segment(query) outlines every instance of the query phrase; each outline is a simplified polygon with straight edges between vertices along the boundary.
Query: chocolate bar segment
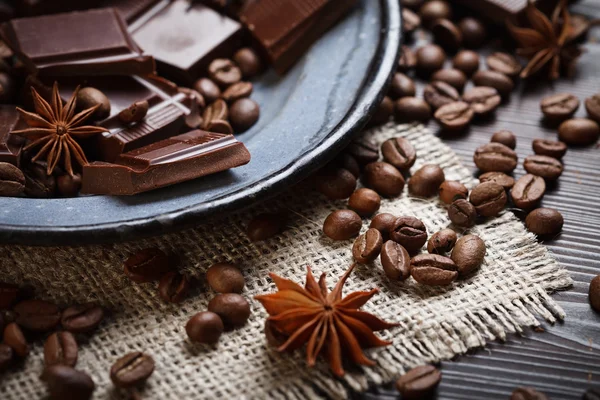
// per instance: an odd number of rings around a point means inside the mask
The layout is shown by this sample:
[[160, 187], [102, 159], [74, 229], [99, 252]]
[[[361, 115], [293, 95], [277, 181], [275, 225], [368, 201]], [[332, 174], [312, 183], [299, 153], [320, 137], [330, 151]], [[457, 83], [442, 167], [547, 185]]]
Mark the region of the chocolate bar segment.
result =
[[0, 162], [6, 162], [14, 165], [19, 166], [21, 150], [24, 143], [24, 138], [9, 133], [13, 130], [16, 130], [19, 122], [19, 114], [16, 110], [16, 106], [12, 105], [0, 105]]
[[142, 51], [130, 36], [125, 23], [114, 8], [92, 10], [18, 19], [14, 19], [3, 24], [0, 29], [0, 34], [7, 44], [15, 53], [30, 73], [51, 76], [129, 75], [142, 75], [154, 73], [155, 67], [153, 58]]
[[250, 161], [250, 154], [244, 145], [233, 136], [196, 130], [177, 136], [173, 137], [121, 155], [114, 163], [94, 162], [83, 168], [82, 185], [82, 194], [132, 195], [170, 185], [244, 165]]

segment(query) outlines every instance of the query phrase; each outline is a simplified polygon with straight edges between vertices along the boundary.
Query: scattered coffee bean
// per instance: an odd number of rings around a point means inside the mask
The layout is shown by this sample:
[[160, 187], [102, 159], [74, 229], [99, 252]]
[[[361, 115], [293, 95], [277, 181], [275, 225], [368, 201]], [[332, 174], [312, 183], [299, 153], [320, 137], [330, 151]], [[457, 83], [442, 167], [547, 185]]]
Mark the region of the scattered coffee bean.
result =
[[410, 256], [406, 249], [401, 245], [389, 239], [382, 247], [380, 259], [386, 276], [391, 280], [396, 280], [405, 281], [410, 275]]
[[507, 76], [501, 73], [494, 71], [488, 70], [484, 71], [480, 71], [475, 72], [472, 78], [473, 81], [476, 86], [486, 86], [495, 88], [498, 92], [502, 98], [508, 97], [514, 88], [514, 84], [512, 80]]
[[575, 95], [568, 93], [558, 93], [543, 98], [540, 103], [540, 107], [542, 112], [547, 119], [555, 121], [568, 119], [572, 117], [579, 107], [580, 103], [579, 99]]
[[235, 265], [228, 263], [215, 263], [206, 272], [206, 278], [210, 287], [217, 292], [222, 293], [241, 293], [245, 285], [245, 281], [242, 273]]
[[202, 95], [207, 103], [212, 103], [218, 99], [219, 99], [221, 95], [221, 91], [219, 87], [211, 80], [207, 78], [199, 78], [194, 84], [192, 88]]
[[555, 180], [563, 173], [563, 166], [561, 162], [555, 158], [542, 155], [530, 155], [524, 159], [524, 168], [527, 172], [541, 177], [548, 180]]
[[600, 124], [600, 92], [590, 97], [585, 100], [585, 107], [589, 118]]
[[459, 199], [466, 199], [468, 196], [468, 189], [461, 183], [457, 181], [444, 181], [439, 187], [438, 191], [441, 200], [446, 204], [450, 204]]
[[434, 116], [437, 121], [444, 129], [453, 131], [465, 129], [470, 123], [474, 117], [474, 113], [469, 104], [462, 101], [452, 102], [441, 107], [435, 112]]
[[416, 160], [416, 151], [410, 142], [404, 138], [399, 137], [397, 138], [392, 138], [387, 140], [382, 144], [381, 149], [384, 160], [391, 164], [399, 170], [401, 171], [405, 171], [411, 168], [414, 164]]
[[250, 315], [250, 306], [246, 299], [237, 293], [217, 294], [208, 304], [208, 311], [214, 312], [220, 316], [225, 326], [233, 328], [244, 326]]
[[44, 345], [44, 360], [46, 367], [58, 364], [66, 365], [72, 367], [76, 365], [78, 354], [78, 347], [74, 336], [70, 332], [60, 331], [54, 333], [48, 337]]
[[254, 217], [248, 224], [246, 233], [251, 242], [256, 242], [266, 240], [281, 232], [285, 224], [285, 219], [283, 215], [278, 213], [263, 213]]
[[539, 236], [549, 236], [558, 234], [562, 229], [564, 222], [563, 216], [561, 214], [558, 210], [551, 208], [537, 208], [528, 214], [525, 221], [526, 226], [529, 231]]
[[511, 195], [514, 205], [525, 210], [534, 208], [541, 200], [545, 193], [546, 187], [544, 179], [538, 176], [527, 174], [515, 181], [515, 184], [511, 190]]
[[462, 34], [463, 38], [463, 43], [465, 47], [470, 48], [478, 48], [482, 45], [486, 38], [487, 34], [486, 29], [484, 25], [480, 20], [470, 17], [465, 17], [459, 22], [458, 26]]
[[441, 69], [434, 73], [431, 77], [431, 81], [437, 81], [444, 82], [455, 88], [458, 92], [462, 92], [467, 81], [467, 77], [463, 72], [458, 69], [452, 68], [446, 69]]
[[391, 85], [389, 93], [391, 98], [395, 99], [403, 97], [411, 96], [415, 96], [416, 92], [416, 87], [414, 81], [406, 75], [399, 72], [394, 75]]
[[479, 268], [483, 261], [486, 253], [486, 245], [480, 237], [475, 235], [467, 235], [460, 238], [456, 243], [451, 255], [452, 260], [454, 261], [458, 269], [459, 275], [466, 276]]
[[548, 400], [547, 396], [540, 392], [539, 392], [532, 388], [524, 387], [515, 389], [511, 395], [510, 400]]
[[171, 271], [164, 275], [159, 282], [158, 291], [160, 297], [165, 301], [171, 303], [180, 303], [185, 299], [189, 290], [189, 281], [187, 277], [176, 271]]
[[401, 216], [396, 219], [390, 231], [390, 239], [400, 244], [411, 254], [417, 253], [427, 241], [427, 229], [421, 220], [411, 216]]
[[416, 29], [420, 27], [421, 23], [421, 18], [414, 12], [407, 8], [402, 8], [402, 18], [403, 22], [402, 27], [404, 32], [409, 35], [413, 33]]
[[382, 213], [377, 215], [372, 219], [369, 227], [379, 230], [383, 238], [385, 242], [389, 237], [390, 232], [397, 217], [389, 213]]
[[237, 64], [244, 78], [250, 78], [254, 77], [258, 75], [262, 72], [263, 68], [263, 64], [260, 58], [256, 52], [252, 48], [246, 47], [240, 49], [235, 53], [233, 57], [233, 61]]
[[217, 58], [210, 63], [208, 67], [208, 72], [209, 76], [215, 83], [221, 87], [227, 87], [235, 83], [236, 83], [242, 79], [242, 73], [239, 67], [234, 64], [232, 60], [220, 58]]
[[360, 216], [364, 217], [369, 216], [375, 213], [380, 207], [381, 199], [379, 195], [373, 190], [366, 188], [360, 188], [353, 193], [350, 197], [348, 201], [348, 207], [353, 210], [357, 212]]
[[230, 86], [223, 92], [222, 96], [225, 101], [229, 103], [232, 103], [239, 99], [248, 97], [252, 94], [253, 86], [250, 82], [241, 81]]
[[469, 104], [476, 115], [487, 115], [495, 111], [501, 103], [501, 98], [496, 89], [484, 86], [476, 86], [466, 91], [463, 96], [463, 101]]
[[483, 174], [479, 176], [480, 183], [489, 182], [494, 182], [498, 184], [507, 190], [511, 189], [515, 183], [515, 179], [501, 172], [497, 172], [491, 171], [493, 172], [488, 172]]
[[392, 165], [386, 162], [374, 162], [366, 165], [364, 172], [363, 181], [367, 187], [371, 188], [381, 195], [387, 197], [395, 197], [401, 194], [405, 184], [404, 176]]
[[374, 144], [368, 141], [364, 140], [354, 140], [347, 146], [346, 151], [352, 156], [353, 156], [358, 163], [363, 166], [370, 163], [378, 160], [379, 154], [378, 147]]
[[359, 232], [362, 226], [362, 221], [359, 215], [355, 212], [351, 210], [338, 210], [331, 213], [324, 221], [323, 230], [326, 236], [334, 240], [346, 240], [358, 235]]
[[397, 100], [394, 105], [394, 115], [396, 122], [401, 123], [414, 122], [412, 121], [425, 122], [431, 118], [431, 108], [423, 99], [415, 97], [404, 97]]
[[[442, 48], [433, 44], [429, 44], [419, 48], [416, 53], [417, 64], [416, 65], [417, 71], [420, 75], [427, 76], [431, 75], [434, 72], [442, 68], [446, 58], [446, 54]], [[432, 3], [430, 2], [426, 4]]]
[[452, 19], [452, 10], [449, 3], [443, 0], [431, 0], [422, 5], [419, 11], [419, 14], [421, 18], [423, 23], [426, 27], [430, 27], [436, 21], [440, 19]]
[[145, 283], [159, 280], [163, 275], [171, 270], [171, 263], [169, 257], [161, 250], [157, 248], [146, 248], [129, 257], [124, 263], [124, 272], [131, 280], [137, 283]]
[[515, 57], [510, 54], [502, 52], [495, 52], [486, 57], [486, 63], [489, 69], [503, 74], [513, 78], [517, 77], [521, 71], [522, 68], [520, 63]]
[[79, 192], [81, 188], [82, 183], [80, 174], [75, 173], [73, 176], [66, 174], [61, 175], [56, 178], [57, 190], [59, 196], [66, 197], [75, 197]]
[[435, 196], [438, 192], [439, 187], [445, 180], [444, 170], [435, 164], [425, 164], [411, 176], [408, 182], [409, 193], [416, 196], [427, 197]]
[[244, 132], [254, 125], [258, 120], [260, 116], [260, 107], [254, 100], [246, 98], [241, 98], [233, 103], [229, 111], [229, 120], [235, 131], [239, 133]]
[[494, 133], [491, 138], [491, 142], [500, 143], [514, 150], [516, 147], [516, 137], [513, 132], [506, 130], [501, 130]]
[[477, 148], [474, 154], [474, 163], [482, 172], [491, 172], [489, 171], [509, 173], [516, 169], [518, 158], [516, 152], [503, 144], [493, 142], [481, 146]]
[[215, 312], [205, 311], [196, 314], [190, 318], [186, 325], [186, 332], [189, 338], [193, 342], [211, 344], [217, 343], [224, 330], [224, 324], [220, 317]]
[[347, 153], [340, 153], [328, 166], [334, 166], [342, 168], [347, 170], [352, 173], [355, 178], [358, 178], [360, 174], [360, 167], [358, 163], [355, 158], [351, 155]]
[[53, 400], [61, 400], [65, 399], [74, 400], [87, 400], [91, 398], [95, 388], [95, 384], [89, 375], [81, 371], [76, 370], [70, 366], [57, 364], [49, 367], [44, 370], [42, 377], [48, 387], [49, 396]]
[[60, 310], [55, 304], [40, 300], [25, 300], [18, 303], [13, 309], [16, 315], [16, 319], [15, 322], [21, 327], [28, 330], [36, 332], [44, 332], [49, 331], [58, 325], [61, 317]]
[[423, 96], [426, 102], [435, 110], [447, 104], [461, 100], [460, 99], [460, 95], [456, 89], [450, 85], [444, 82], [438, 81], [434, 81], [426, 86], [424, 89]]
[[589, 145], [595, 143], [600, 136], [600, 127], [597, 122], [590, 119], [580, 118], [574, 118], [563, 122], [558, 129], [560, 140], [569, 145]]
[[431, 236], [427, 244], [427, 249], [429, 253], [434, 254], [444, 254], [451, 251], [455, 244], [457, 240], [457, 236], [455, 232], [451, 229], [444, 229], [437, 232]]
[[463, 35], [459, 28], [450, 20], [443, 18], [435, 21], [431, 27], [431, 31], [434, 37], [434, 41], [447, 50], [453, 52], [457, 50], [462, 46], [463, 40]]
[[131, 352], [120, 358], [112, 365], [110, 372], [110, 377], [114, 385], [120, 388], [127, 388], [138, 385], [146, 381], [153, 373], [155, 366], [155, 362], [151, 356], [141, 352]]
[[12, 348], [15, 354], [20, 357], [24, 357], [28, 355], [29, 351], [29, 346], [21, 329], [15, 322], [10, 322], [5, 328], [3, 334], [3, 342]]
[[458, 199], [451, 204], [448, 209], [448, 215], [450, 220], [453, 224], [457, 226], [466, 228], [471, 227], [475, 224], [477, 216], [477, 212], [474, 206], [468, 201], [464, 199]]
[[376, 109], [369, 122], [373, 125], [381, 125], [387, 123], [390, 119], [393, 114], [394, 108], [394, 104], [391, 98], [386, 95], [382, 100], [382, 101]]
[[15, 285], [3, 282], [0, 282], [0, 310], [10, 309], [17, 299], [19, 295], [19, 287]]
[[566, 154], [567, 150], [567, 146], [564, 142], [542, 139], [534, 139], [532, 143], [532, 147], [535, 154], [548, 156], [553, 158], [560, 159]]
[[14, 357], [14, 352], [12, 348], [8, 345], [4, 343], [0, 343], [0, 372], [4, 372], [5, 371], [9, 368], [13, 361]]
[[398, 70], [401, 72], [407, 72], [412, 70], [416, 67], [417, 61], [416, 55], [414, 51], [410, 47], [403, 45], [401, 48], [401, 54], [398, 63]]
[[91, 116], [91, 119], [97, 121], [105, 119], [110, 115], [111, 107], [110, 101], [106, 95], [98, 89], [91, 87], [86, 87], [79, 90], [76, 100], [76, 107], [79, 112], [94, 107], [98, 107]]
[[590, 303], [593, 309], [600, 313], [600, 274], [592, 279], [590, 283], [588, 295]]
[[19, 196], [23, 194], [25, 190], [25, 176], [21, 170], [15, 166], [11, 164], [3, 162], [0, 162], [0, 196]]
[[430, 365], [424, 365], [412, 369], [402, 376], [396, 381], [396, 388], [401, 394], [403, 399], [409, 400], [428, 399], [432, 397], [441, 380], [441, 371]]
[[336, 167], [332, 168], [325, 168], [320, 171], [317, 174], [315, 181], [317, 190], [331, 200], [346, 199], [353, 193], [356, 187], [357, 183], [356, 177], [349, 171], [340, 167]]
[[478, 214], [485, 217], [490, 217], [498, 215], [503, 209], [507, 201], [507, 196], [504, 188], [494, 182], [486, 182], [478, 184], [471, 192], [470, 201], [475, 207]]
[[360, 263], [365, 264], [371, 263], [373, 261], [379, 256], [383, 243], [383, 239], [381, 233], [376, 228], [370, 228], [363, 234], [358, 237], [355, 241], [352, 249], [352, 253], [355, 260]]
[[146, 117], [149, 107], [148, 101], [144, 100], [142, 101], [138, 101], [132, 104], [127, 108], [122, 110], [118, 115], [120, 121], [125, 124], [133, 124], [137, 123], [141, 121]]
[[412, 258], [411, 263], [411, 275], [418, 283], [433, 286], [445, 286], [450, 284], [457, 278], [458, 274], [457, 267], [452, 259], [438, 254], [419, 254]]
[[229, 134], [233, 132], [233, 131], [227, 120], [229, 116], [229, 109], [226, 102], [222, 99], [218, 99], [205, 108], [202, 117], [202, 121], [201, 128], [213, 132]]
[[73, 333], [87, 333], [95, 330], [104, 318], [104, 312], [103, 308], [96, 304], [92, 303], [85, 303], [87, 304], [77, 305], [69, 307], [62, 312], [61, 323], [64, 329]]
[[462, 50], [455, 55], [452, 62], [453, 67], [463, 72], [468, 77], [472, 76], [479, 68], [480, 61], [479, 54], [473, 51], [469, 50]]

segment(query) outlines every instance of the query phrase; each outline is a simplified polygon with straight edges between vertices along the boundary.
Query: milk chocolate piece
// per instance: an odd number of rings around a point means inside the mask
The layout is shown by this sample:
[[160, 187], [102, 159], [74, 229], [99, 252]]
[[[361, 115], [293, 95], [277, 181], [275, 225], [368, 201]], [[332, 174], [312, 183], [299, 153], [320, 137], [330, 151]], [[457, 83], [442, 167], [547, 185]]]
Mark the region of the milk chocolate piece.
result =
[[114, 7], [128, 24], [134, 23], [133, 22], [150, 10], [159, 3], [164, 3], [164, 0], [105, 0], [100, 4], [104, 7]]
[[1, 36], [30, 73], [51, 76], [129, 75], [140, 75], [151, 74], [155, 71], [154, 59], [142, 51], [133, 40], [127, 31], [127, 26], [115, 9], [105, 8], [92, 10], [17, 19], [2, 24], [0, 31]]
[[[483, 16], [496, 22], [504, 24], [506, 19], [514, 18], [523, 12], [527, 5], [528, 0], [456, 0], [456, 3], [459, 3], [474, 10]], [[558, 0], [532, 0], [536, 6], [558, 2]]]
[[246, 164], [250, 161], [250, 155], [245, 146], [232, 135], [213, 133], [199, 130], [195, 130], [190, 132], [154, 143], [142, 148], [123, 154], [113, 163], [93, 162], [83, 168], [82, 194], [132, 195], [215, 173]]
[[17, 125], [19, 122], [19, 114], [16, 110], [16, 106], [12, 105], [0, 105], [0, 162], [6, 162], [18, 166], [20, 165], [20, 155], [24, 142], [24, 138], [15, 135], [11, 135], [10, 132], [17, 129]]

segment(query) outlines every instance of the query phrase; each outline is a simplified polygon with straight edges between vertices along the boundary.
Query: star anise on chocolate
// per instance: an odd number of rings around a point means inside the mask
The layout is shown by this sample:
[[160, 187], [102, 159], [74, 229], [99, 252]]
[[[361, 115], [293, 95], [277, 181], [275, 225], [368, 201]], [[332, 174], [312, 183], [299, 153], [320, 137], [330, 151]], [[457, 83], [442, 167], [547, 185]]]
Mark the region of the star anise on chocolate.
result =
[[549, 65], [548, 76], [552, 81], [559, 77], [561, 68], [572, 74], [574, 66], [582, 51], [578, 45], [574, 42], [578, 35], [572, 23], [566, 0], [561, 0], [554, 10], [550, 19], [535, 7], [532, 0], [528, 0], [526, 15], [531, 27], [517, 27], [508, 20], [507, 25], [509, 31], [520, 46], [517, 50], [517, 54], [529, 59], [529, 64], [521, 71], [521, 78], [527, 78], [541, 70], [543, 66]]
[[84, 121], [92, 115], [99, 105], [87, 109], [75, 114], [76, 102], [79, 86], [74, 92], [68, 102], [64, 105], [59, 93], [56, 81], [53, 86], [51, 104], [41, 97], [35, 89], [31, 88], [36, 113], [28, 112], [18, 107], [17, 108], [22, 118], [30, 128], [19, 130], [15, 130], [10, 133], [24, 137], [32, 142], [24, 146], [24, 150], [41, 147], [30, 161], [34, 162], [45, 157], [47, 164], [46, 173], [50, 176], [62, 157], [65, 171], [73, 176], [73, 160], [81, 166], [87, 165], [88, 161], [81, 147], [73, 138], [84, 138], [108, 131], [104, 128], [90, 125], [80, 126]]
[[286, 338], [285, 342], [278, 347], [278, 351], [293, 351], [306, 344], [307, 364], [314, 367], [318, 354], [323, 353], [335, 375], [343, 377], [342, 355], [357, 364], [371, 366], [376, 363], [363, 354], [363, 348], [386, 346], [392, 343], [378, 338], [373, 332], [391, 328], [398, 325], [388, 323], [369, 313], [358, 310], [377, 293], [378, 289], [365, 292], [353, 292], [342, 299], [342, 288], [354, 267], [352, 264], [329, 294], [323, 273], [317, 283], [309, 266], [308, 268], [305, 287], [272, 273], [270, 275], [278, 289], [277, 293], [255, 296], [261, 302], [269, 314], [267, 322], [277, 335]]

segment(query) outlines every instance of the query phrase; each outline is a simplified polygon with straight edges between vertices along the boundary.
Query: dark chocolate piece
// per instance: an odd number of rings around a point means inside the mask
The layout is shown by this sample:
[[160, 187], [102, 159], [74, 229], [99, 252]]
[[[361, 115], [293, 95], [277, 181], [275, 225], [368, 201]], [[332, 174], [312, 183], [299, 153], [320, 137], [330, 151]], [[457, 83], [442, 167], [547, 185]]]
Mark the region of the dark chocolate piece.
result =
[[0, 162], [6, 162], [18, 166], [20, 165], [20, 155], [24, 142], [24, 138], [15, 135], [11, 135], [10, 132], [17, 129], [17, 125], [19, 122], [19, 114], [16, 110], [16, 106], [12, 105], [0, 105]]
[[[456, 3], [459, 3], [474, 10], [483, 16], [496, 22], [504, 24], [507, 18], [514, 18], [523, 12], [527, 5], [528, 0], [456, 0]], [[557, 3], [557, 0], [533, 0], [533, 1], [537, 7], [542, 3]]]
[[109, 8], [17, 19], [2, 24], [0, 31], [1, 36], [30, 73], [49, 76], [132, 75], [141, 75], [152, 74], [155, 69], [153, 57], [144, 54], [127, 32], [127, 27], [116, 10]]
[[82, 194], [131, 195], [193, 179], [243, 165], [250, 161], [250, 155], [244, 144], [236, 140], [234, 136], [197, 130], [154, 143], [142, 148], [120, 155], [114, 164], [102, 162], [94, 162], [83, 168]]
[[165, 2], [162, 0], [103, 0], [101, 4], [104, 7], [114, 7], [125, 21], [129, 24], [133, 23], [137, 19], [150, 10], [159, 3]]

